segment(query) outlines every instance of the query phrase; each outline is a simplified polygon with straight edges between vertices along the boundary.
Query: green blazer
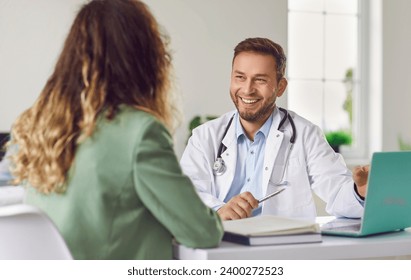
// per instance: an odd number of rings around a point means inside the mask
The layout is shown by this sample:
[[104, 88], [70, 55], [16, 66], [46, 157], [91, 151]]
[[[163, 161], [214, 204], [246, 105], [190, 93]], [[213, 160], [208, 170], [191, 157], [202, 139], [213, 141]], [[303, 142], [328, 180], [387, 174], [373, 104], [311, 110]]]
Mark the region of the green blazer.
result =
[[221, 240], [223, 231], [220, 219], [216, 213], [204, 205], [198, 196], [189, 178], [184, 175], [173, 150], [172, 139], [166, 129], [150, 114], [128, 107], [122, 106], [114, 119], [110, 121], [103, 117], [99, 119], [94, 134], [78, 146], [73, 164], [69, 172], [66, 193], [45, 195], [29, 187], [27, 191], [26, 202], [40, 208], [49, 215], [61, 232], [75, 259], [172, 259], [172, 239], [189, 247], [216, 247]]

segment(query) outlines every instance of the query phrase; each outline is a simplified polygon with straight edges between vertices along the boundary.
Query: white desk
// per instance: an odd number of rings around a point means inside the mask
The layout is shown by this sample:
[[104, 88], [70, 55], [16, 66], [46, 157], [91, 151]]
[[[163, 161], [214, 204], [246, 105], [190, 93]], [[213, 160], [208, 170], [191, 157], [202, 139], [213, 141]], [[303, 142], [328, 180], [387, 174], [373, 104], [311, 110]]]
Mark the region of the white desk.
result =
[[411, 227], [403, 231], [359, 238], [328, 236], [323, 236], [323, 241], [319, 243], [293, 244], [287, 245], [261, 246], [247, 246], [223, 241], [218, 248], [202, 249], [192, 249], [178, 244], [174, 245], [173, 251], [175, 259], [208, 260], [244, 260], [248, 259], [253, 260], [306, 260], [311, 259], [315, 260], [332, 259], [361, 259], [384, 258], [402, 257], [409, 258], [411, 255]]

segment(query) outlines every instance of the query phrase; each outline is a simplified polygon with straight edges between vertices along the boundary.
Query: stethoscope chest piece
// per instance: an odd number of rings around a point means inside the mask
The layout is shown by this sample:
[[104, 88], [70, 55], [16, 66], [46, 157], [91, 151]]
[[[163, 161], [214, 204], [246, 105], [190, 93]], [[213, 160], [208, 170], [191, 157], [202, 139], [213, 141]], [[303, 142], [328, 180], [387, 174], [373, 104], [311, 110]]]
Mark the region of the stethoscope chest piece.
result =
[[213, 171], [214, 175], [218, 176], [222, 175], [226, 171], [226, 167], [224, 161], [221, 157], [218, 157], [215, 161], [213, 165]]

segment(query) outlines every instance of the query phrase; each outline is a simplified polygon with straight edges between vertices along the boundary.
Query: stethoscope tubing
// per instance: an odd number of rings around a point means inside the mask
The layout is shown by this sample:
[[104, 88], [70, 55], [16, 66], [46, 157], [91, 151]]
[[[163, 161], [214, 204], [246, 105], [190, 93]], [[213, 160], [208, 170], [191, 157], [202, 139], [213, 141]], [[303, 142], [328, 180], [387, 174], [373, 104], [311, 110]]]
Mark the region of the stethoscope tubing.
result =
[[[279, 131], [286, 121], [288, 119], [292, 129], [292, 135], [290, 141], [289, 148], [287, 152], [285, 164], [282, 173], [281, 180], [276, 185], [281, 185], [285, 175], [285, 171], [288, 164], [290, 154], [296, 139], [296, 128], [294, 122], [292, 118], [286, 109], [278, 107], [279, 110], [284, 113], [284, 115], [279, 124], [278, 129]], [[214, 175], [218, 176], [223, 175], [226, 169], [224, 161], [221, 156], [227, 148], [222, 141], [226, 135], [231, 125], [235, 115], [235, 113], [230, 119], [225, 130], [221, 139], [222, 139], [218, 149], [217, 156], [213, 166], [213, 171]]]

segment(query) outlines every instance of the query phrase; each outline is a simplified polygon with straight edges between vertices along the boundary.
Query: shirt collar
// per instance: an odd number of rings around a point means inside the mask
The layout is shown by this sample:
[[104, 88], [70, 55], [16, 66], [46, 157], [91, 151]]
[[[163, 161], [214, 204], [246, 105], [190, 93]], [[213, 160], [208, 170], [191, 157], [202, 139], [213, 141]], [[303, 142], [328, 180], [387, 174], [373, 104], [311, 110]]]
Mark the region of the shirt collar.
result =
[[[270, 115], [270, 116], [259, 130], [257, 131], [256, 136], [261, 133], [265, 136], [263, 137], [267, 138], [271, 127], [273, 122], [273, 114]], [[238, 111], [235, 114], [234, 118], [235, 126], [235, 130], [237, 139], [239, 139], [243, 134], [246, 139], [246, 136], [243, 128], [240, 122], [239, 114]]]

